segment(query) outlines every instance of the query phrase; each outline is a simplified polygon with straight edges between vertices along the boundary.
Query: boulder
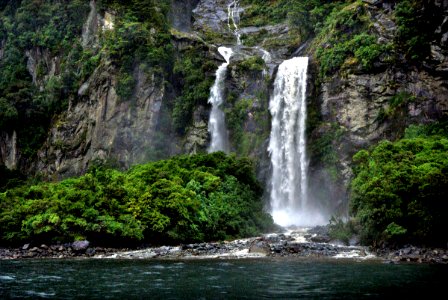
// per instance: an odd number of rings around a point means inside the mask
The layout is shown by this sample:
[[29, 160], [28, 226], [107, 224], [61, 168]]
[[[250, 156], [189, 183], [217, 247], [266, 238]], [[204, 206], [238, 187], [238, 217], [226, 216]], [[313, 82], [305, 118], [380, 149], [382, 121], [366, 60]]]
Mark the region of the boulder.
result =
[[266, 241], [262, 240], [254, 240], [251, 244], [249, 248], [249, 253], [258, 253], [267, 255], [270, 254], [270, 247], [268, 243]]
[[86, 240], [82, 241], [76, 241], [72, 243], [71, 247], [76, 251], [83, 251], [87, 250], [90, 244], [90, 242]]

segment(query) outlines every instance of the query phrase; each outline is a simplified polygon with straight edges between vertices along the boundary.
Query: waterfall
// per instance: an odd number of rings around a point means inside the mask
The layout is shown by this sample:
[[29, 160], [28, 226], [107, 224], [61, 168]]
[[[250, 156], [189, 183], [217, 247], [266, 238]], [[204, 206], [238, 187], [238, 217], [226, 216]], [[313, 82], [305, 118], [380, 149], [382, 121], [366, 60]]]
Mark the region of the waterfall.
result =
[[220, 65], [216, 72], [216, 78], [214, 84], [211, 89], [210, 96], [208, 101], [212, 106], [212, 108], [209, 120], [209, 130], [211, 137], [211, 143], [208, 150], [209, 153], [219, 151], [228, 152], [228, 134], [225, 122], [225, 115], [221, 108], [224, 100], [224, 85], [228, 64], [233, 53], [232, 49], [225, 47], [219, 47], [218, 51], [224, 58], [226, 62]]
[[267, 70], [265, 67], [262, 72], [263, 76], [267, 76], [269, 74], [268, 70], [271, 69], [267, 66], [272, 62], [272, 57], [270, 53], [264, 49], [260, 47], [256, 47], [256, 49], [260, 50], [262, 54], [262, 58], [264, 61], [267, 67]]
[[281, 226], [299, 225], [304, 226], [315, 225], [325, 223], [323, 217], [313, 211], [312, 205], [308, 203], [307, 182], [307, 164], [305, 132], [306, 120], [306, 90], [308, 57], [297, 57], [286, 61], [279, 66], [277, 75], [274, 84], [274, 90], [269, 105], [269, 109], [272, 116], [272, 123], [269, 146], [268, 150], [271, 158], [272, 170], [270, 197], [271, 211], [274, 221]]
[[94, 42], [97, 28], [97, 15], [96, 4], [95, 0], [91, 0], [90, 3], [90, 11], [87, 18], [86, 22], [83, 26], [82, 33], [82, 47], [86, 47]]
[[228, 24], [229, 30], [233, 32], [237, 39], [237, 45], [241, 45], [242, 44], [241, 39], [241, 35], [239, 31], [239, 27], [238, 26], [240, 18], [239, 13], [239, 0], [233, 0], [228, 6]]

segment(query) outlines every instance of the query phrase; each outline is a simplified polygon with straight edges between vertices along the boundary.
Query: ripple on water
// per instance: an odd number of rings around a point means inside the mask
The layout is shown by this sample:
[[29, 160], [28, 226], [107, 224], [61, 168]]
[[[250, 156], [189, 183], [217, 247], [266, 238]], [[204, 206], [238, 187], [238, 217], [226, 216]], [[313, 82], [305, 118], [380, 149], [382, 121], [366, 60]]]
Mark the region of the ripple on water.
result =
[[62, 277], [53, 275], [41, 275], [37, 277], [37, 279], [41, 279], [53, 281], [58, 281], [63, 279]]
[[39, 292], [31, 290], [29, 290], [25, 292], [25, 293], [30, 296], [35, 296], [43, 298], [48, 298], [52, 297], [56, 295], [56, 293], [52, 292], [47, 293], [45, 292]]
[[165, 269], [165, 266], [161, 265], [155, 265], [151, 268], [158, 269]]
[[146, 271], [148, 272], [143, 272], [143, 275], [159, 275], [162, 273], [158, 272]]
[[213, 276], [208, 276], [207, 279], [208, 280], [212, 281], [217, 280], [221, 279], [220, 278], [220, 276], [215, 276], [217, 275]]
[[8, 281], [10, 280], [14, 280], [15, 278], [14, 276], [2, 275], [0, 275], [0, 280]]

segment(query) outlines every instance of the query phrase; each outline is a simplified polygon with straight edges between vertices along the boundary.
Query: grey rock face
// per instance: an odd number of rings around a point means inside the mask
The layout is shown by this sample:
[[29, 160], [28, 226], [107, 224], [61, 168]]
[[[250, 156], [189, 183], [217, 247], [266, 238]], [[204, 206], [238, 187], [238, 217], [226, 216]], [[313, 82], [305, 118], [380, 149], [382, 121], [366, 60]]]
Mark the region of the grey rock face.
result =
[[174, 29], [184, 32], [190, 32], [192, 28], [192, 13], [193, 9], [198, 5], [199, 0], [171, 0], [171, 9], [169, 14], [169, 18], [172, 25]]
[[194, 25], [194, 29], [202, 29], [206, 28], [215, 32], [218, 32], [223, 35], [231, 35], [230, 29], [229, 29], [227, 24], [228, 16], [227, 5], [231, 2], [227, 0], [201, 0], [193, 11], [193, 15], [195, 20]]
[[6, 40], [4, 39], [0, 41], [0, 62], [3, 59], [5, 46], [6, 44]]
[[0, 160], [9, 170], [17, 169], [20, 157], [19, 151], [17, 145], [17, 135], [15, 130], [11, 134], [4, 132], [0, 132]]
[[90, 11], [86, 22], [83, 27], [82, 34], [82, 46], [84, 47], [88, 47], [97, 46], [98, 44], [98, 32], [100, 25], [100, 17], [98, 14], [96, 7], [96, 2], [95, 0], [91, 0], [90, 3]]
[[121, 99], [116, 92], [116, 72], [111, 65], [107, 64], [99, 67], [83, 87], [79, 94], [86, 94], [85, 98], [81, 101], [71, 104], [71, 108], [60, 117], [60, 121], [51, 129], [47, 142], [38, 154], [37, 169], [50, 177], [54, 175], [60, 178], [77, 175], [85, 171], [90, 163], [95, 160], [104, 161], [110, 160], [122, 167], [128, 167], [132, 164], [142, 162], [148, 159], [148, 152], [157, 132], [165, 90], [161, 79], [152, 74], [148, 74], [139, 66], [135, 68], [133, 75], [136, 81], [136, 86], [131, 99]]
[[[37, 47], [26, 51], [25, 55], [28, 58], [27, 63], [27, 67], [28, 71], [32, 77], [33, 84], [43, 89], [43, 84], [50, 78], [56, 75], [60, 74], [60, 58], [51, 56], [49, 49], [44, 49]], [[44, 70], [45, 75], [39, 77], [38, 70], [39, 67]]]

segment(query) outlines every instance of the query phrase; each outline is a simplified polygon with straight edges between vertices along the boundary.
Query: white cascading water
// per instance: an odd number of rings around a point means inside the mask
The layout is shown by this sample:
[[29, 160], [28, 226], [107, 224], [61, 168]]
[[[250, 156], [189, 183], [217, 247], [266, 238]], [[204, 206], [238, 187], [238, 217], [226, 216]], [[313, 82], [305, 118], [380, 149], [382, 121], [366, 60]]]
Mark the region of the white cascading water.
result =
[[224, 101], [224, 85], [228, 64], [233, 53], [232, 49], [225, 47], [219, 47], [218, 51], [224, 58], [226, 62], [220, 65], [216, 72], [216, 78], [214, 84], [211, 89], [208, 101], [212, 106], [209, 121], [208, 130], [211, 136], [211, 142], [208, 151], [209, 153], [219, 151], [228, 152], [228, 134], [225, 122], [225, 115], [221, 108]]
[[239, 13], [239, 0], [233, 0], [228, 6], [228, 24], [229, 30], [233, 32], [237, 39], [237, 45], [241, 45], [242, 44], [241, 39], [241, 35], [239, 31], [239, 27], [238, 26], [240, 18]]
[[[264, 49], [260, 47], [256, 47], [263, 53], [262, 58], [264, 61], [266, 65], [270, 64], [272, 60], [272, 57], [270, 53]], [[263, 76], [267, 76], [268, 74], [269, 67], [262, 70], [264, 71], [262, 72]]]
[[306, 120], [306, 90], [308, 57], [297, 57], [286, 61], [279, 66], [277, 75], [274, 84], [274, 91], [269, 104], [269, 108], [272, 118], [272, 125], [268, 150], [271, 158], [272, 172], [270, 197], [271, 211], [275, 223], [285, 227], [293, 225], [302, 226], [312, 226], [326, 223], [324, 217], [312, 210], [312, 205], [308, 203], [307, 182], [307, 164], [305, 132]]

